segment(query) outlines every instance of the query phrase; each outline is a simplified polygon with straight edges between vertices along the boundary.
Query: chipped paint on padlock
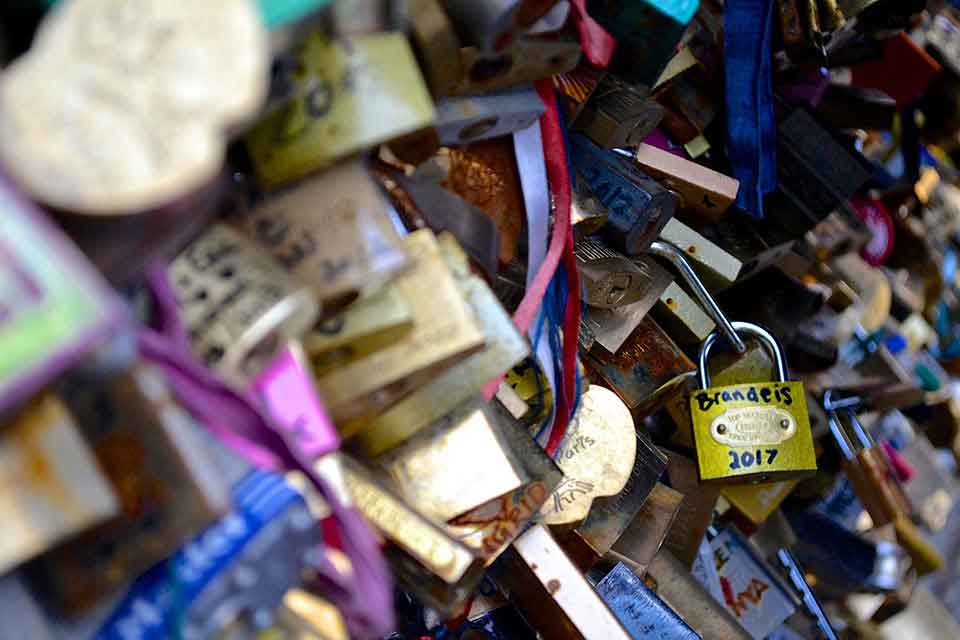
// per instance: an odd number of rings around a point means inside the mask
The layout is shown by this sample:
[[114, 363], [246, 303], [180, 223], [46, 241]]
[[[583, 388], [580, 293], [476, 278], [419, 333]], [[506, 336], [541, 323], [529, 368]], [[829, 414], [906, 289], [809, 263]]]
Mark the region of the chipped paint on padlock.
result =
[[0, 571], [5, 573], [25, 561], [118, 514], [123, 506], [108, 474], [104, 473], [75, 420], [63, 402], [54, 393], [44, 393], [37, 396], [8, 418], [0, 435], [0, 455], [4, 461], [0, 471], [0, 532], [4, 541], [0, 551]]
[[117, 516], [76, 536], [41, 557], [34, 567], [35, 575], [42, 576], [49, 599], [72, 614], [96, 605], [103, 594], [120, 587], [131, 576], [139, 575], [176, 550], [185, 538], [193, 535], [219, 516], [229, 505], [229, 486], [224, 483], [222, 469], [192, 417], [175, 400], [161, 371], [139, 362], [127, 371], [106, 379], [75, 369], [57, 388], [78, 421], [97, 458], [98, 463], [118, 493], [120, 508]]
[[538, 524], [529, 529], [515, 541], [499, 561], [495, 579], [528, 620], [547, 638], [554, 640], [585, 640], [595, 638], [607, 640], [629, 640], [631, 637], [611, 612], [580, 570], [574, 565], [554, 539], [546, 526]]
[[743, 266], [742, 262], [683, 222], [675, 218], [668, 221], [660, 232], [659, 239], [668, 243], [679, 249], [705, 283], [712, 290], [718, 290], [731, 285], [736, 281]]
[[684, 346], [698, 347], [716, 327], [716, 323], [707, 315], [699, 304], [676, 282], [671, 282], [662, 293], [652, 310], [653, 317], [667, 332], [678, 343]]
[[744, 353], [747, 348], [724, 314], [713, 297], [693, 269], [682, 250], [672, 243], [664, 240], [655, 240], [650, 244], [649, 252], [654, 255], [666, 259], [680, 274], [687, 286], [691, 290], [706, 312], [716, 324], [723, 336], [738, 353]]

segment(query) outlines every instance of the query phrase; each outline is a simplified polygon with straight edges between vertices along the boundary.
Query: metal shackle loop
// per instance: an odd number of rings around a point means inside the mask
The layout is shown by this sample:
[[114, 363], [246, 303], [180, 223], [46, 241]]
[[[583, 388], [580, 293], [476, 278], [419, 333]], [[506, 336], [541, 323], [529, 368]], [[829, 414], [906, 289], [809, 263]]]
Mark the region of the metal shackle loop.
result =
[[[781, 348], [775, 337], [764, 328], [752, 323], [735, 321], [731, 323], [733, 330], [738, 333], [742, 332], [756, 337], [764, 345], [775, 364], [775, 375], [778, 382], [786, 382], [788, 377], [787, 370], [787, 364]], [[707, 362], [710, 351], [720, 337], [719, 331], [715, 329], [705, 340], [701, 348], [698, 360], [699, 374], [699, 381], [701, 389], [710, 389], [710, 376]]]
[[[841, 411], [849, 422], [852, 431], [862, 449], [870, 448], [875, 445], [872, 438], [857, 416], [857, 410], [862, 408], [864, 403], [862, 398], [858, 396], [849, 396], [845, 398], [837, 398], [834, 390], [826, 390], [823, 396], [823, 407], [827, 411], [831, 421], [836, 421], [838, 426], [842, 429], [840, 415]], [[841, 444], [841, 449], [845, 445]], [[852, 451], [852, 442], [850, 445]]]
[[663, 240], [657, 240], [651, 243], [648, 252], [668, 260], [678, 271], [708, 314], [738, 353], [746, 352], [746, 346], [716, 302], [697, 275], [681, 250], [671, 243]]
[[835, 400], [833, 390], [826, 390], [823, 396], [823, 407], [827, 414], [829, 429], [841, 452], [845, 460], [852, 461], [856, 455], [856, 448], [849, 438], [841, 422], [839, 411], [848, 411], [854, 402], [859, 403], [859, 398], [854, 398], [839, 400]]

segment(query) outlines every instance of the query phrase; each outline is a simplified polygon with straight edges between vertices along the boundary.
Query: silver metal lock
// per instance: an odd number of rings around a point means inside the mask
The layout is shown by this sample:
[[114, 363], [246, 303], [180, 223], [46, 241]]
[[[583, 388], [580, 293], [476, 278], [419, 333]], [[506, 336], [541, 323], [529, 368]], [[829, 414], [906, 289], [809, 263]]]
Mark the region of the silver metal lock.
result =
[[643, 298], [650, 288], [659, 281], [660, 268], [652, 261], [631, 259], [609, 248], [596, 238], [587, 238], [575, 244], [575, 253], [583, 283], [582, 296], [587, 305], [597, 308], [608, 309], [626, 306]]

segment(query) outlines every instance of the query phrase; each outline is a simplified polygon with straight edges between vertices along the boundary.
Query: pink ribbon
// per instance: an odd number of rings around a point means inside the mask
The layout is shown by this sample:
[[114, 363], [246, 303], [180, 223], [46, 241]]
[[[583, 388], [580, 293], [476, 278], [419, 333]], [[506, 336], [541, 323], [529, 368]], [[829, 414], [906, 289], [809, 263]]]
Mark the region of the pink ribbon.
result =
[[[153, 265], [147, 272], [147, 284], [155, 303], [153, 327], [140, 327], [138, 338], [141, 355], [163, 371], [177, 400], [202, 424], [225, 444], [256, 466], [272, 469], [296, 469], [305, 474], [330, 507], [333, 521], [339, 526], [343, 550], [352, 563], [351, 577], [343, 576], [324, 554], [318, 554], [316, 575], [310, 587], [324, 594], [341, 612], [353, 638], [380, 638], [394, 629], [391, 574], [380, 552], [379, 543], [359, 514], [341, 504], [334, 492], [314, 469], [315, 453], [327, 450], [332, 444], [330, 438], [316, 430], [304, 432], [296, 423], [296, 416], [310, 415], [313, 420], [327, 420], [318, 399], [313, 398], [312, 406], [280, 411], [280, 426], [263, 415], [258, 402], [253, 397], [230, 388], [199, 362], [190, 351], [188, 338], [180, 321], [164, 265]], [[295, 416], [293, 424], [285, 422], [289, 416]], [[320, 421], [307, 426], [318, 427]]]

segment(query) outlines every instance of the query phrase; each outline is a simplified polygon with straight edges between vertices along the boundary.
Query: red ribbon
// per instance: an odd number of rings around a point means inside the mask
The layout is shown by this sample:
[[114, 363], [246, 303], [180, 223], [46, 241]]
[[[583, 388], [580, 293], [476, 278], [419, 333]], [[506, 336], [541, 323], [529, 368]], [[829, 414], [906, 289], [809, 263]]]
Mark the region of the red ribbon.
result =
[[580, 42], [587, 60], [594, 66], [600, 68], [606, 68], [609, 64], [616, 46], [616, 40], [588, 14], [585, 4], [586, 0], [571, 0], [571, 16], [580, 38]]
[[[571, 410], [575, 404], [577, 353], [580, 317], [580, 285], [576, 262], [573, 251], [573, 237], [571, 225], [571, 180], [568, 172], [567, 155], [554, 88], [550, 79], [537, 82], [536, 88], [545, 105], [545, 112], [540, 121], [541, 133], [547, 174], [554, 205], [554, 218], [550, 244], [544, 259], [513, 316], [514, 322], [522, 334], [527, 334], [562, 258], [567, 276], [569, 296], [563, 322], [562, 380], [557, 391], [557, 415], [546, 448], [548, 454], [553, 456], [566, 430]], [[491, 399], [503, 375], [488, 384], [484, 396]]]
[[[528, 291], [528, 296], [543, 276], [542, 291], [538, 296], [538, 305], [562, 256], [568, 282], [569, 295], [565, 311], [563, 327], [562, 379], [558, 389], [557, 414], [546, 449], [549, 456], [554, 454], [566, 430], [572, 408], [575, 404], [577, 355], [580, 314], [580, 301], [579, 280], [576, 261], [573, 252], [573, 237], [570, 220], [571, 212], [571, 182], [568, 170], [567, 155], [554, 88], [551, 80], [537, 82], [536, 88], [546, 107], [544, 115], [541, 119], [541, 129], [547, 173], [554, 204], [554, 224], [553, 237], [543, 266]], [[549, 262], [551, 267], [548, 278], [544, 272]]]

